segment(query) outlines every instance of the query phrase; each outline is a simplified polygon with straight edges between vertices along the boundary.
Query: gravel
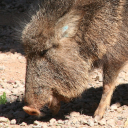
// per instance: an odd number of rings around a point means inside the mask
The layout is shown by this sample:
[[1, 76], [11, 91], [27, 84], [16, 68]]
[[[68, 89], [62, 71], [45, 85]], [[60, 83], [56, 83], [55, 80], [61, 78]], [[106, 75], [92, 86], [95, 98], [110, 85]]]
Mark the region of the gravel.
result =
[[[0, 74], [7, 73], [0, 78], [0, 96], [5, 92], [7, 97], [7, 103], [4, 105], [0, 105], [0, 128], [18, 128], [22, 127], [31, 128], [124, 128], [128, 127], [127, 111], [128, 113], [128, 85], [127, 87], [128, 79], [128, 64], [122, 69], [118, 77], [117, 82], [117, 86], [113, 95], [113, 96], [110, 108], [106, 112], [103, 119], [97, 122], [93, 117], [94, 112], [98, 105], [101, 97], [102, 91], [102, 71], [98, 69], [94, 70], [94, 72], [90, 74], [90, 78], [88, 82], [88, 89], [84, 92], [80, 98], [73, 99], [70, 103], [61, 103], [61, 108], [59, 112], [56, 116], [52, 116], [52, 115], [48, 108], [46, 108], [46, 116], [39, 118], [34, 116], [30, 116], [23, 111], [22, 108], [24, 105], [23, 101], [25, 89], [25, 73], [23, 75], [22, 70], [25, 72], [25, 68], [22, 68], [19, 66], [16, 71], [16, 75], [10, 70], [7, 68], [14, 68], [10, 65], [14, 62], [13, 67], [17, 66], [17, 63], [21, 65], [21, 64], [25, 67], [26, 63], [24, 54], [23, 49], [19, 42], [14, 38], [15, 32], [13, 28], [15, 26], [5, 25], [0, 25], [0, 52], [1, 50], [0, 57]], [[14, 13], [15, 11], [19, 13], [25, 12], [32, 2], [32, 0], [18, 0], [20, 1], [12, 0], [5, 0], [0, 2], [0, 7], [1, 13]], [[22, 74], [24, 77], [21, 77]], [[21, 69], [18, 71], [20, 67]], [[7, 75], [9, 76], [7, 79]], [[12, 77], [15, 76], [15, 78]]]
[[[99, 97], [96, 97], [96, 95], [101, 95], [102, 91], [102, 86], [98, 84], [99, 87], [95, 88], [90, 86], [92, 84], [87, 85], [89, 86], [87, 91], [83, 94], [81, 98], [78, 98], [73, 100], [69, 103], [62, 103], [61, 109], [60, 110], [57, 116], [53, 117], [50, 111], [47, 112], [47, 116], [43, 118], [35, 118], [37, 117], [27, 115], [22, 109], [23, 103], [22, 103], [24, 95], [24, 87], [25, 89], [24, 82], [23, 82], [15, 80], [16, 81], [9, 81], [5, 79], [0, 79], [0, 85], [5, 85], [7, 86], [2, 86], [1, 90], [1, 94], [4, 92], [6, 92], [8, 103], [4, 105], [0, 105], [1, 114], [0, 120], [0, 124], [5, 126], [6, 127], [16, 126], [16, 125], [33, 128], [47, 128], [52, 127], [59, 128], [68, 128], [66, 127], [73, 128], [82, 128], [86, 127], [87, 128], [91, 127], [96, 128], [100, 127], [103, 128], [124, 127], [127, 118], [127, 114], [126, 114], [128, 110], [127, 106], [122, 104], [122, 102], [123, 98], [120, 99], [120, 95], [122, 98], [123, 96], [128, 90], [128, 88], [126, 91], [125, 85], [119, 85], [116, 89], [113, 96], [112, 103], [112, 104], [105, 114], [103, 119], [97, 122], [92, 116], [100, 99]], [[95, 81], [95, 80], [90, 78], [90, 83], [96, 82]], [[119, 95], [118, 94], [120, 91], [120, 89], [124, 92]], [[98, 69], [97, 72], [99, 72]]]

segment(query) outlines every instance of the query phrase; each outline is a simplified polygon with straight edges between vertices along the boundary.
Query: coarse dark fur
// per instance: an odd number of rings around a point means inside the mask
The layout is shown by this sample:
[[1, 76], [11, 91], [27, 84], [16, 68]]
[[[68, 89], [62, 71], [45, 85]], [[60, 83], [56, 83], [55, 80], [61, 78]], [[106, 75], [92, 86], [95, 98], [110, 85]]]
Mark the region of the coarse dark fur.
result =
[[55, 114], [59, 111], [60, 101], [68, 102], [73, 98], [77, 97], [87, 88], [88, 73], [91, 69], [100, 65], [103, 69], [103, 94], [99, 106], [95, 113], [95, 117], [102, 118], [105, 110], [110, 104], [111, 96], [113, 92], [115, 85], [115, 80], [120, 70], [127, 60], [128, 56], [128, 0], [41, 0], [39, 10], [32, 17], [30, 21], [24, 28], [22, 35], [22, 39], [25, 49], [27, 62], [26, 81], [25, 99], [26, 105], [23, 109], [28, 113], [32, 115], [40, 115], [39, 109], [48, 103], [50, 109], [52, 109]]

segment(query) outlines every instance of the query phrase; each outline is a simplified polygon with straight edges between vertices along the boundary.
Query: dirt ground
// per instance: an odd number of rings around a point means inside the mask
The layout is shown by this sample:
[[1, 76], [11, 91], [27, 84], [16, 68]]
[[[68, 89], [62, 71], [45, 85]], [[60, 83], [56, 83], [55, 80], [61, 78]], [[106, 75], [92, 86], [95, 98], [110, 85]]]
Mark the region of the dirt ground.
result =
[[[7, 96], [8, 103], [4, 105], [0, 105], [0, 128], [40, 128], [98, 128], [128, 128], [128, 70], [128, 64], [121, 70], [119, 75], [117, 79], [117, 86], [114, 92], [112, 99], [111, 106], [106, 112], [103, 119], [100, 121], [96, 121], [93, 117], [94, 112], [96, 109], [100, 100], [102, 92], [102, 71], [98, 69], [94, 70], [94, 72], [90, 73], [90, 78], [88, 82], [88, 89], [83, 93], [81, 97], [73, 100], [69, 103], [61, 103], [61, 108], [59, 112], [56, 116], [53, 116], [48, 108], [46, 108], [46, 116], [39, 118], [32, 116], [27, 115], [22, 109], [23, 105], [23, 100], [25, 88], [25, 79], [26, 61], [25, 56], [22, 45], [21, 46], [20, 41], [14, 38], [15, 34], [14, 25], [15, 17], [22, 15], [22, 17], [25, 9], [24, 6], [17, 5], [15, 0], [8, 0], [9, 4], [0, 2], [0, 16], [0, 96], [5, 92]], [[17, 13], [15, 6], [20, 8]], [[11, 2], [14, 3], [12, 6]]]

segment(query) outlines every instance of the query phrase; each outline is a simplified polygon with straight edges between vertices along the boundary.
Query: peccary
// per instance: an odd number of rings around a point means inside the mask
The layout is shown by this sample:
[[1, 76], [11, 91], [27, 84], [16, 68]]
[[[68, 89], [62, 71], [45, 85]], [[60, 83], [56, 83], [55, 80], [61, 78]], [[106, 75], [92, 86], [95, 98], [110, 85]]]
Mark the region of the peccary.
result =
[[128, 59], [128, 0], [41, 0], [40, 3], [39, 10], [37, 10], [36, 14], [32, 16], [31, 20], [27, 23], [22, 32], [22, 39], [26, 55], [27, 62], [26, 75], [25, 97], [25, 101], [26, 105], [23, 107], [24, 111], [31, 115], [41, 115], [40, 109], [47, 104], [54, 114], [58, 113], [60, 106], [60, 101], [68, 102], [72, 99], [79, 96], [86, 90], [89, 71], [94, 67], [103, 68], [103, 92], [101, 100], [98, 107], [95, 112], [94, 116], [98, 119], [102, 118], [106, 108], [109, 107], [112, 94], [114, 90], [115, 86], [115, 80], [120, 70]]

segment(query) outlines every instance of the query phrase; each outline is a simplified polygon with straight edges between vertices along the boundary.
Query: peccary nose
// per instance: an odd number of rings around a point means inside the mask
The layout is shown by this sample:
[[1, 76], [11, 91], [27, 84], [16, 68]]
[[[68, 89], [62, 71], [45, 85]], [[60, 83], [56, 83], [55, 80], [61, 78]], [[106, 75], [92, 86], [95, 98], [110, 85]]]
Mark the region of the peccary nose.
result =
[[27, 114], [32, 115], [40, 116], [41, 114], [42, 113], [38, 110], [33, 108], [27, 107], [29, 106], [24, 106], [23, 109]]

